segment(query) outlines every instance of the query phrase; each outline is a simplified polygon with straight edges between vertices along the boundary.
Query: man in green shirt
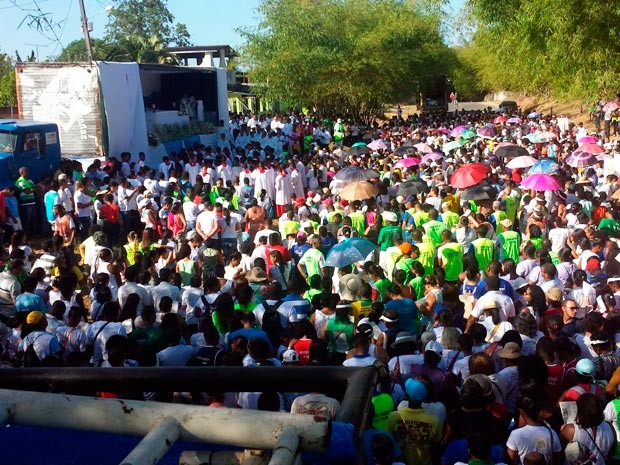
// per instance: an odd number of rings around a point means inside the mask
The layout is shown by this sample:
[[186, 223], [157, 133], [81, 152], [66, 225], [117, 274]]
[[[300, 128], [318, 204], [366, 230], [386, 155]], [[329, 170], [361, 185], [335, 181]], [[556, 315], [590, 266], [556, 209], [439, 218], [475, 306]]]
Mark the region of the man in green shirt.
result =
[[321, 250], [322, 241], [320, 237], [316, 236], [312, 239], [312, 248], [308, 249], [301, 258], [297, 266], [297, 268], [304, 279], [305, 279], [309, 282], [310, 278], [315, 275], [324, 276], [325, 262], [325, 258]]
[[382, 213], [382, 217], [386, 224], [381, 229], [378, 236], [378, 241], [380, 245], [380, 251], [386, 251], [390, 247], [394, 246], [394, 234], [402, 235], [402, 231], [398, 225], [398, 219], [395, 213], [390, 211], [386, 211]]
[[433, 274], [435, 265], [435, 255], [436, 251], [432, 242], [423, 242], [422, 233], [420, 229], [413, 231], [413, 236], [415, 243], [414, 249], [412, 249], [412, 256], [415, 256], [415, 249], [417, 248], [418, 259], [424, 268], [424, 275], [429, 276]]
[[445, 225], [447, 229], [452, 230], [459, 222], [460, 218], [458, 214], [453, 212], [449, 203], [445, 202], [442, 205], [442, 209], [441, 220]]
[[359, 236], [362, 237], [365, 231], [365, 216], [362, 212], [358, 210], [359, 206], [359, 201], [355, 201], [350, 204], [350, 212], [348, 216], [351, 220], [351, 224], [353, 228], [357, 231]]
[[488, 228], [485, 224], [481, 224], [476, 230], [478, 238], [476, 240], [472, 241], [470, 251], [473, 251], [475, 257], [479, 267], [479, 270], [486, 270], [489, 264], [494, 258], [495, 245], [493, 241], [487, 238]]
[[606, 230], [611, 237], [617, 237], [620, 230], [620, 224], [613, 216], [613, 212], [608, 207], [605, 212], [605, 216], [601, 220], [598, 226], [598, 230]]
[[[506, 212], [501, 209], [501, 202], [497, 200], [493, 202], [493, 212], [491, 215], [492, 223], [495, 225], [496, 233], [501, 233], [504, 229], [500, 222], [507, 218]], [[485, 268], [480, 268], [483, 269]]]
[[441, 235], [442, 239], [442, 246], [438, 248], [438, 257], [439, 265], [444, 268], [446, 276], [445, 275], [446, 282], [454, 282], [458, 281], [460, 273], [463, 271], [463, 248], [461, 244], [454, 242], [452, 233], [448, 230], [444, 230]]
[[21, 222], [25, 227], [34, 229], [37, 223], [36, 208], [34, 189], [35, 185], [32, 180], [28, 179], [28, 169], [22, 166], [19, 170], [20, 177], [16, 180], [15, 185], [17, 192], [17, 197], [19, 201], [19, 210]]
[[519, 263], [519, 250], [521, 241], [521, 237], [520, 233], [512, 230], [512, 221], [505, 219], [500, 223], [505, 230], [497, 235], [496, 244], [500, 247], [499, 256], [500, 261], [509, 258], [513, 259], [515, 263]]
[[442, 232], [446, 230], [446, 225], [438, 220], [438, 211], [432, 208], [429, 212], [429, 221], [423, 225], [423, 227], [427, 235], [435, 247], [442, 244]]

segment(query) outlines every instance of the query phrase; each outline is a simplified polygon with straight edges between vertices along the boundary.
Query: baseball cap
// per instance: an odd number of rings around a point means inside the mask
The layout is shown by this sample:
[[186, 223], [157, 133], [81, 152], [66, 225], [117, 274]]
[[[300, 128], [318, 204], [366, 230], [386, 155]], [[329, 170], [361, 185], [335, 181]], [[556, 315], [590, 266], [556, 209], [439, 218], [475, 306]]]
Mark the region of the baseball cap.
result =
[[595, 366], [592, 360], [588, 359], [589, 358], [585, 358], [578, 361], [575, 367], [575, 371], [580, 375], [594, 377], [596, 370]]
[[373, 335], [373, 329], [371, 325], [367, 323], [362, 323], [357, 326], [357, 334], [361, 334], [367, 337], [367, 338], [371, 338]]
[[426, 386], [421, 382], [410, 377], [405, 384], [405, 390], [408, 398], [412, 401], [417, 402], [425, 400], [427, 392], [426, 390]]
[[394, 323], [398, 322], [399, 316], [397, 312], [392, 310], [385, 310], [380, 318], [380, 320], [390, 323]]
[[290, 349], [289, 349], [284, 352], [282, 357], [282, 361], [286, 363], [292, 363], [299, 362], [299, 355], [296, 350]]
[[411, 253], [412, 249], [412, 245], [409, 243], [405, 242], [399, 245], [399, 247], [401, 253], [406, 254]]
[[26, 323], [29, 324], [33, 324], [31, 325], [37, 324], [41, 321], [44, 316], [43, 312], [37, 311], [31, 311], [27, 316]]

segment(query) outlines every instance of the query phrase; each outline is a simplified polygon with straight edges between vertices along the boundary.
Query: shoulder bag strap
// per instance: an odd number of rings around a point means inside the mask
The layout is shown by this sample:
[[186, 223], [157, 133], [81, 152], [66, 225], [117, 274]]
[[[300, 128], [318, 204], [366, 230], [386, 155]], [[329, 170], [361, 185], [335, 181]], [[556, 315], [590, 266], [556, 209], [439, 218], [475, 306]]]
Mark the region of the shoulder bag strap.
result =
[[107, 321], [97, 332], [93, 340], [93, 344], [96, 343], [97, 340], [99, 336], [105, 327], [110, 323], [112, 322], [108, 321]]

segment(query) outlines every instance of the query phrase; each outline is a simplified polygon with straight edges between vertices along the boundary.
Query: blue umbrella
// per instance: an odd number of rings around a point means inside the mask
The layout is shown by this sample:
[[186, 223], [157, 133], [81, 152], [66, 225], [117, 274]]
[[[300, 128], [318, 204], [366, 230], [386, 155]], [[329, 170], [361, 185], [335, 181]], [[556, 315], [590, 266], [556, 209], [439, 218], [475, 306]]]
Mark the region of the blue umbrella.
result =
[[550, 174], [554, 173], [558, 171], [560, 167], [560, 165], [551, 159], [546, 158], [541, 160], [534, 165], [530, 167], [528, 173], [531, 174]]
[[343, 241], [333, 247], [328, 254], [326, 260], [325, 264], [332, 267], [339, 268], [352, 264], [356, 262], [364, 261], [369, 254], [378, 248], [378, 246], [368, 240], [360, 238], [351, 238]]

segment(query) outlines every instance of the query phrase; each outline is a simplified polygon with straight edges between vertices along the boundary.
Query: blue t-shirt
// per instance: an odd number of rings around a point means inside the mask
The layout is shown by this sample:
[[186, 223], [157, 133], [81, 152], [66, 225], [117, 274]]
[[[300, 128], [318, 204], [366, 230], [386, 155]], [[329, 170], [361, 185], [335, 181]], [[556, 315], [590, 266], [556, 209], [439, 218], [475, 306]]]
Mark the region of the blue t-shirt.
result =
[[47, 220], [52, 223], [55, 219], [55, 216], [53, 212], [53, 207], [56, 203], [58, 196], [58, 192], [53, 190], [47, 192], [44, 197], [44, 200]]
[[[500, 278], [500, 287], [499, 291], [514, 300], [515, 300], [514, 290], [509, 282], [505, 280]], [[477, 288], [474, 294], [474, 298], [478, 299], [485, 294], [486, 294], [487, 290], [486, 281], [481, 281], [482, 285]]]
[[401, 299], [388, 301], [385, 305], [385, 310], [394, 310], [399, 314], [398, 327], [399, 331], [406, 331], [410, 333], [414, 332], [414, 320], [417, 320], [417, 308], [414, 301], [408, 298], [403, 298]]
[[267, 335], [263, 330], [255, 328], [242, 328], [228, 334], [226, 347], [229, 352], [231, 349], [231, 342], [237, 337], [241, 336], [245, 338], [249, 341], [255, 338], [261, 339], [268, 343], [270, 350], [274, 348], [273, 347]]

